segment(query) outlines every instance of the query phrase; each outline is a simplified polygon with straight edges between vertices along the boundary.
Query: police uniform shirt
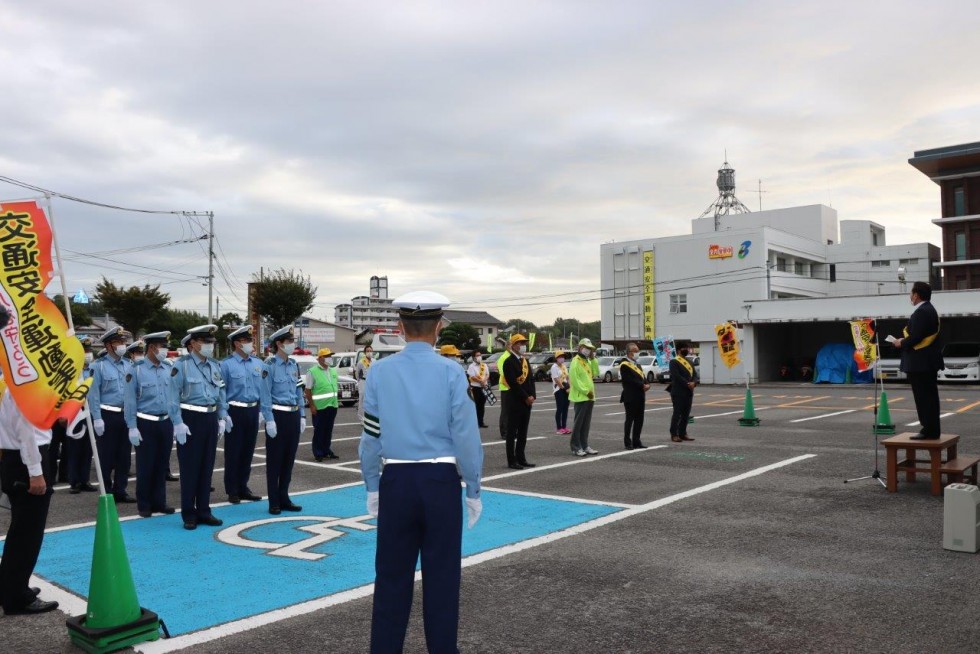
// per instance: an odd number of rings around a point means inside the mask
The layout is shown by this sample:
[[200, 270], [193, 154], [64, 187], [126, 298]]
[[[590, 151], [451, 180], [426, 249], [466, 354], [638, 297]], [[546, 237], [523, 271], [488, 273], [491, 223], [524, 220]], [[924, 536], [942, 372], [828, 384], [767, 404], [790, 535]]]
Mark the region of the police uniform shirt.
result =
[[180, 411], [177, 403], [173, 401], [173, 390], [171, 386], [172, 366], [170, 362], [152, 364], [148, 358], [133, 364], [133, 382], [127, 386], [127, 401], [124, 410], [127, 427], [132, 428], [137, 427], [137, 412], [156, 416], [169, 415], [171, 420], [175, 420]]
[[[171, 380], [174, 400], [175, 402], [207, 407], [216, 405], [219, 420], [227, 416], [227, 406], [224, 383], [218, 362], [210, 358], [202, 358], [198, 354], [192, 353], [181, 357], [173, 364]], [[174, 424], [182, 424], [182, 415], [178, 411], [174, 418]]]
[[454, 456], [469, 498], [479, 498], [483, 458], [483, 449], [472, 403], [467, 393], [468, 382], [461, 366], [453, 360], [440, 357], [427, 342], [412, 341], [397, 356], [387, 357], [374, 363], [366, 382], [363, 427], [359, 450], [362, 471], [368, 492], [378, 492], [382, 458], [417, 461]]
[[268, 371], [264, 363], [259, 359], [253, 356], [243, 357], [236, 352], [223, 360], [220, 365], [222, 377], [225, 381], [226, 400], [246, 403], [259, 402], [261, 412], [266, 421], [272, 421], [272, 416], [268, 388], [265, 380], [268, 375]]
[[305, 403], [298, 365], [293, 359], [288, 357], [284, 360], [280, 355], [276, 355], [266, 363], [268, 375], [266, 380], [272, 405], [298, 406], [300, 418], [304, 416], [304, 407]]
[[44, 445], [50, 444], [52, 436], [50, 429], [41, 429], [36, 427], [26, 419], [18, 407], [9, 391], [4, 391], [3, 396], [0, 400], [0, 449], [19, 451], [22, 463], [27, 467], [29, 475], [35, 477], [43, 474], [42, 465], [42, 459], [39, 448]]
[[116, 359], [107, 354], [92, 362], [93, 381], [88, 394], [89, 407], [92, 419], [97, 420], [102, 419], [102, 412], [101, 405], [105, 405], [123, 408], [126, 394], [126, 385], [132, 382], [132, 363], [124, 357]]

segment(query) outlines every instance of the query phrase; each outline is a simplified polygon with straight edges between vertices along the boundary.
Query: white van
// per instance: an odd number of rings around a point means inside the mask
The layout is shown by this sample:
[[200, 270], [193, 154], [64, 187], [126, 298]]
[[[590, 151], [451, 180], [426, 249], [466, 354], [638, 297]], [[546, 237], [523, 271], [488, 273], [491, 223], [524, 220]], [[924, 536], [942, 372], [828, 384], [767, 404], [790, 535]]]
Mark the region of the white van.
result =
[[[335, 366], [338, 366], [338, 400], [341, 405], [345, 407], [350, 407], [355, 405], [359, 400], [359, 394], [356, 382], [352, 376], [347, 374], [343, 369], [339, 367], [337, 355], [334, 355]], [[318, 365], [317, 361], [317, 357], [309, 355], [296, 355], [291, 357], [298, 363], [301, 379], [305, 378], [305, 376], [313, 366]]]

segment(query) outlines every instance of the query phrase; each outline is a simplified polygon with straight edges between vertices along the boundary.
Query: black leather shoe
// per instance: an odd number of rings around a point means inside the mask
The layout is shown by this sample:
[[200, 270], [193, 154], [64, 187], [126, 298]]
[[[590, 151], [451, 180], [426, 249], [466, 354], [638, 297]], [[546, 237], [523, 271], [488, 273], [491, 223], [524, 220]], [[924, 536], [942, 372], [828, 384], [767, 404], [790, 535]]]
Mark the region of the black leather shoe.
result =
[[199, 524], [203, 524], [209, 526], [221, 526], [224, 522], [212, 515], [198, 519]]
[[516, 470], [523, 470], [524, 468], [523, 466], [517, 463], [508, 463], [508, 468]]
[[168, 482], [174, 482], [179, 481], [179, 477], [170, 473], [168, 473], [165, 479]]
[[302, 506], [298, 505], [294, 503], [290, 502], [281, 506], [281, 509], [286, 511], [297, 512], [302, 511]]
[[489, 428], [489, 426], [485, 424], [481, 424], [480, 423], [479, 428]]
[[533, 468], [537, 465], [526, 461], [522, 461], [518, 463], [520, 464], [519, 465], [525, 468]]
[[317, 462], [322, 462], [324, 457], [320, 456], [317, 456], [313, 459]]
[[241, 495], [241, 498], [247, 501], [259, 501], [263, 499], [261, 496], [256, 495], [249, 490]]
[[152, 514], [153, 513], [149, 510], [145, 510], [147, 511], [140, 510], [139, 512], [138, 510], [138, 515], [143, 518], [150, 518]]
[[339, 459], [340, 457], [331, 451], [329, 452], [328, 452], [325, 458], [330, 459]]
[[74, 484], [70, 486], [69, 493], [72, 494], [78, 494], [82, 491], [81, 490], [77, 484]]
[[278, 507], [270, 507], [269, 509], [269, 513], [273, 515], [278, 515], [281, 513], [281, 509]]
[[212, 485], [210, 488], [210, 492], [214, 492], [215, 490], [215, 489]]
[[32, 594], [36, 597], [40, 594], [41, 590], [39, 587], [30, 587], [29, 589]]
[[910, 440], [938, 440], [940, 436], [932, 436], [920, 433], [910, 437]]
[[137, 500], [131, 496], [127, 495], [115, 495], [115, 502], [118, 504], [125, 504], [136, 503]]
[[630, 443], [625, 443], [624, 446], [626, 450], [633, 450], [634, 448], [634, 446]]
[[197, 523], [192, 521], [184, 521], [183, 526], [184, 530], [195, 530], [197, 527]]
[[78, 490], [85, 492], [96, 492], [98, 489], [93, 485], [89, 483], [85, 483], [78, 485]]
[[57, 601], [45, 601], [35, 598], [34, 601], [18, 609], [5, 609], [5, 615], [34, 614], [48, 612], [57, 609], [59, 605]]
[[228, 502], [232, 504], [238, 504], [241, 502], [241, 498], [237, 495], [228, 495]]
[[637, 443], [632, 445], [633, 450], [634, 449], [646, 449], [649, 447], [647, 446], [646, 446], [641, 443]]
[[153, 511], [159, 513], [167, 515], [171, 515], [175, 513], [175, 508], [170, 506], [163, 506], [165, 507], [153, 509]]

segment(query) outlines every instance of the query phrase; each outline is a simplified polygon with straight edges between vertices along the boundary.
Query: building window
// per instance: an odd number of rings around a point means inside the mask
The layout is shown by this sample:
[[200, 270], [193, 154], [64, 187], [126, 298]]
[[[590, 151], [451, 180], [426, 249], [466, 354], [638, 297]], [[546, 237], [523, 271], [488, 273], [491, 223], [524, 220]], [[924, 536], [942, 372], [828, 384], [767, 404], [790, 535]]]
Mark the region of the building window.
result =
[[670, 294], [670, 313], [672, 314], [687, 313], [687, 298], [686, 294]]
[[911, 258], [907, 259], [900, 259], [898, 263], [902, 266], [913, 265], [917, 265], [920, 259], [917, 258]]
[[776, 264], [777, 271], [786, 272], [787, 270], [787, 262], [786, 258], [781, 257], [777, 257], [777, 266]]
[[876, 232], [872, 232], [872, 236], [873, 246], [877, 246], [878, 244], [878, 233]]
[[955, 245], [955, 260], [959, 261], [966, 260], [966, 236], [965, 231], [960, 231], [955, 233], [954, 237]]
[[487, 330], [487, 334], [493, 334], [494, 327], [488, 327]]
[[891, 265], [890, 260], [876, 260], [871, 262], [871, 267], [888, 267]]
[[803, 275], [803, 263], [798, 261], [794, 263], [794, 273], [797, 275]]
[[961, 186], [953, 189], [954, 207], [954, 216], [961, 216], [966, 215], [965, 192], [964, 188]]
[[829, 267], [829, 281], [832, 282], [836, 282], [836, 265], [834, 264], [830, 264]]

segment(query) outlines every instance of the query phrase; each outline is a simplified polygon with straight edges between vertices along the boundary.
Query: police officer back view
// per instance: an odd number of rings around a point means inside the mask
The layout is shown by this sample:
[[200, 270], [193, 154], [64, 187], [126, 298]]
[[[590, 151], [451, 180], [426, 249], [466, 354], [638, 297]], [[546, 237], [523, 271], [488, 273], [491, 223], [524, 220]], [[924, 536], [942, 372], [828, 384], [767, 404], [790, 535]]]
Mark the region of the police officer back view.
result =
[[426, 640], [429, 652], [457, 652], [462, 526], [459, 480], [466, 482], [466, 504], [471, 528], [482, 513], [480, 491], [483, 451], [475, 415], [467, 391], [467, 379], [459, 363], [439, 356], [432, 350], [449, 300], [438, 294], [418, 291], [394, 299], [408, 346], [401, 352], [376, 362], [367, 380], [362, 433], [359, 450], [367, 494], [368, 513], [378, 518], [375, 587], [370, 651], [375, 654], [402, 652], [412, 603], [416, 560], [421, 559], [424, 592], [423, 607]]

